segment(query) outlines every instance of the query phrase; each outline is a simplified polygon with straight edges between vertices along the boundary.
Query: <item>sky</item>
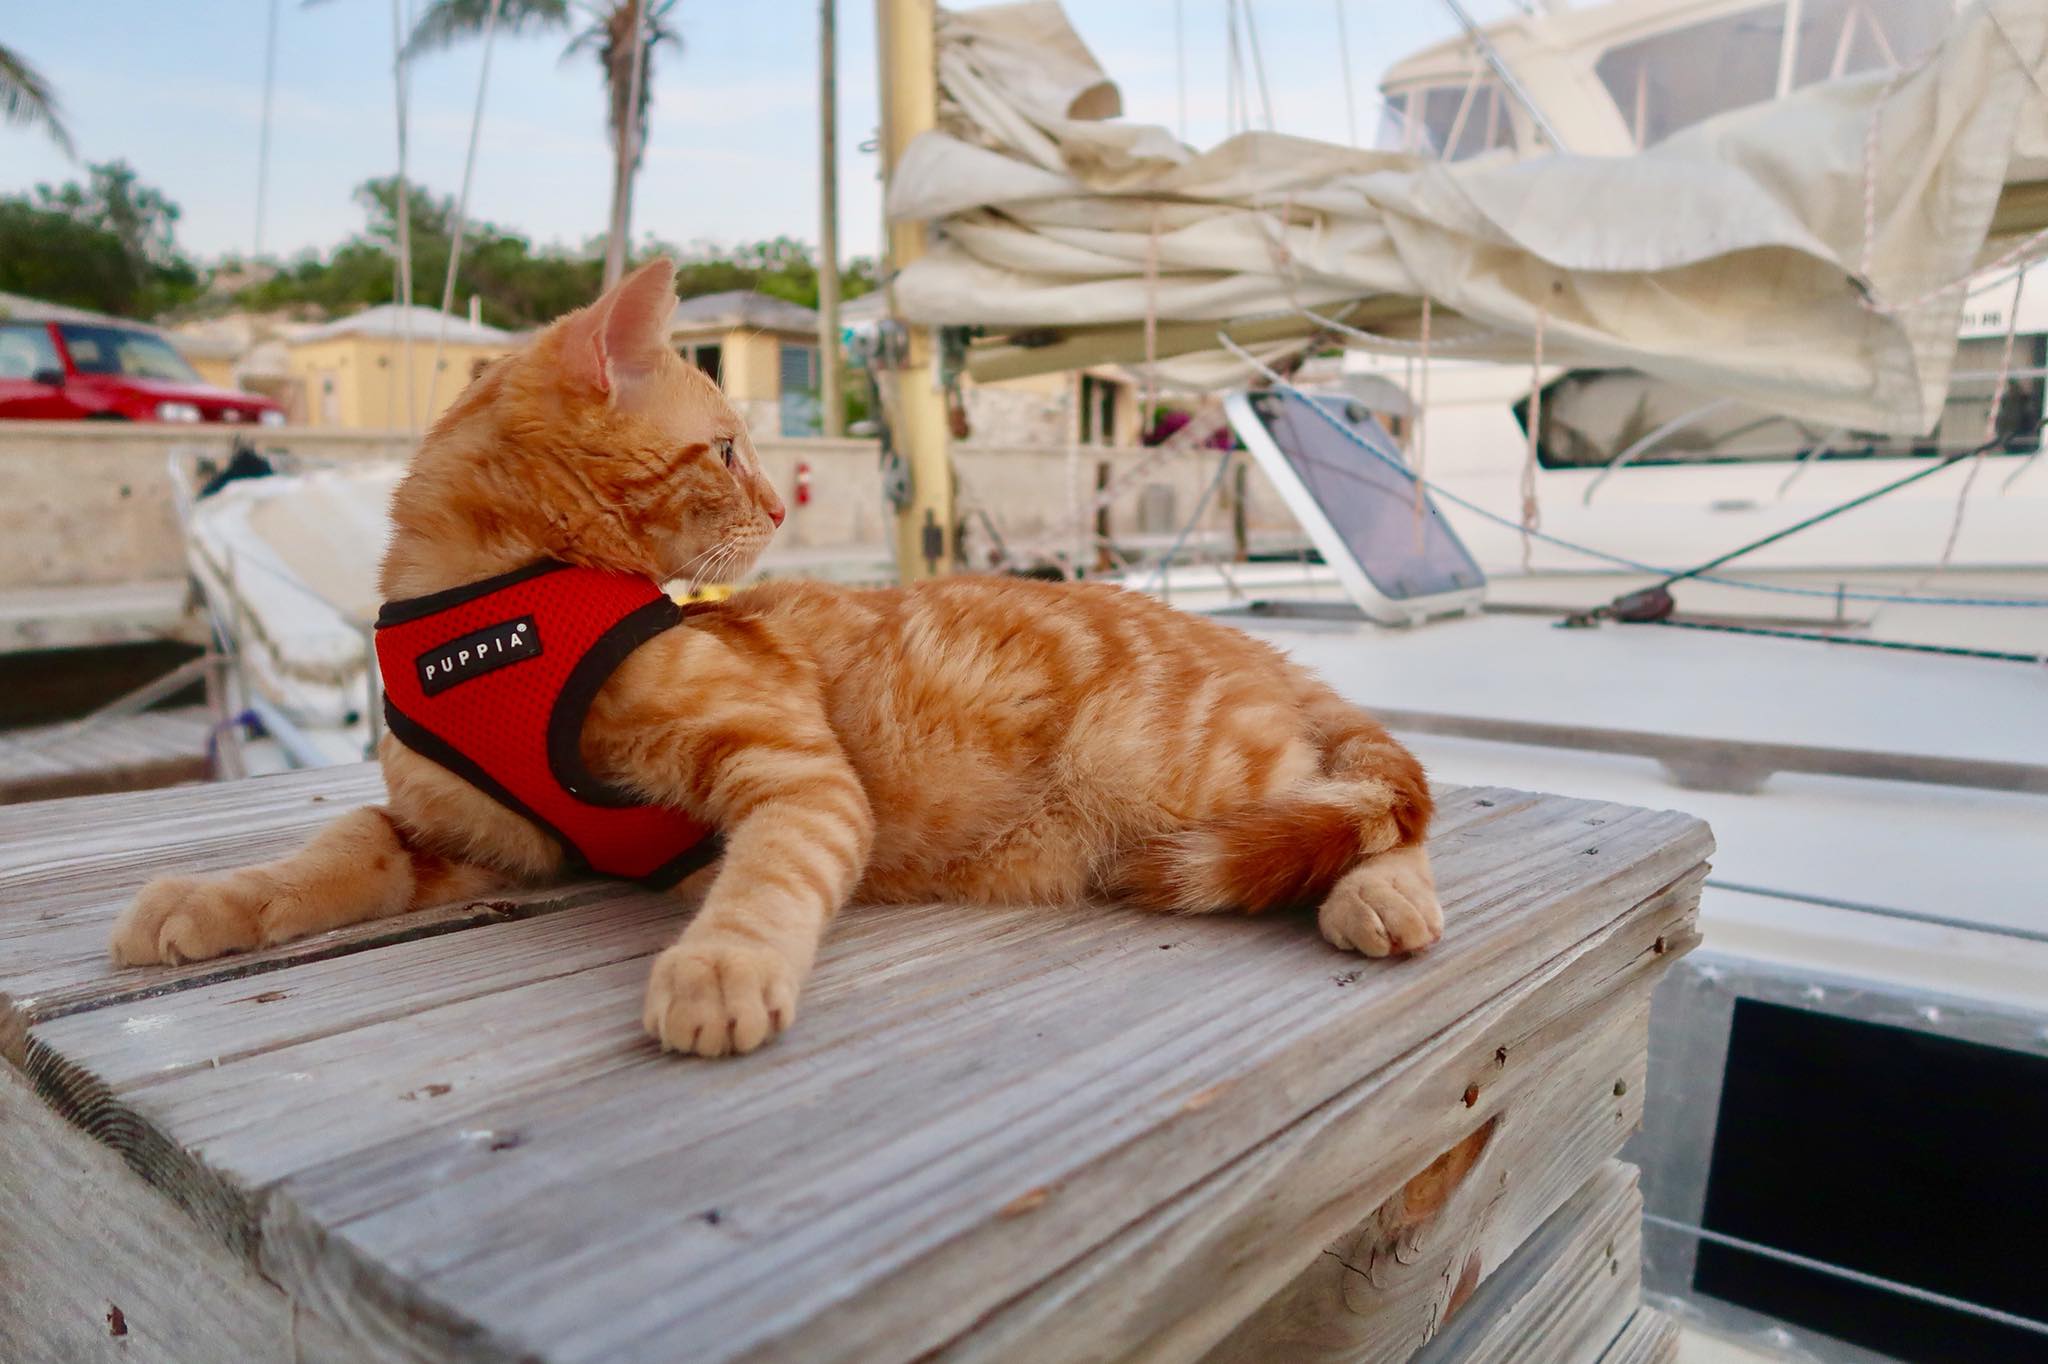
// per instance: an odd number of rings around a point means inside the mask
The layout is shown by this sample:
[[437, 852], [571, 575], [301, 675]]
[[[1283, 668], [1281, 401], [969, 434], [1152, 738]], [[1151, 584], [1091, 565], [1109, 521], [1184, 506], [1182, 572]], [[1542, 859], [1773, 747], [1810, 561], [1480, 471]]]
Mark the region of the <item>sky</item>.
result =
[[[266, 22], [272, 0], [93, 0], [77, 5], [6, 3], [0, 38], [39, 68], [58, 94], [81, 160], [71, 164], [41, 132], [0, 125], [0, 194], [83, 175], [84, 162], [125, 159], [180, 206], [179, 243], [203, 260], [254, 248]], [[817, 240], [817, 0], [683, 0], [676, 13], [686, 48], [657, 51], [648, 152], [636, 190], [634, 235], [728, 245], [782, 235]], [[282, 257], [334, 247], [363, 225], [352, 188], [396, 167], [391, 5], [364, 0], [278, 0], [277, 74], [263, 254]], [[562, 57], [566, 34], [542, 32], [497, 41], [469, 215], [547, 243], [576, 246], [602, 233], [608, 216], [610, 168], [598, 63], [588, 52]], [[1388, 64], [1453, 30], [1447, 10], [1433, 0], [1257, 0], [1253, 4], [1277, 129], [1341, 142], [1350, 138], [1338, 13], [1346, 15], [1361, 137], [1369, 143], [1377, 124], [1376, 84]], [[1126, 117], [1177, 127], [1184, 70], [1190, 142], [1205, 147], [1227, 133], [1226, 0], [1066, 0], [1071, 20], [1123, 91]], [[844, 256], [873, 255], [880, 235], [875, 131], [877, 86], [873, 0], [845, 0], [838, 8], [841, 242]], [[478, 84], [480, 43], [422, 57], [412, 68], [409, 166], [416, 181], [451, 197], [458, 191]], [[1508, 13], [1511, 0], [1483, 0], [1473, 7], [1482, 23]], [[1184, 62], [1176, 61], [1176, 14], [1184, 21]]]

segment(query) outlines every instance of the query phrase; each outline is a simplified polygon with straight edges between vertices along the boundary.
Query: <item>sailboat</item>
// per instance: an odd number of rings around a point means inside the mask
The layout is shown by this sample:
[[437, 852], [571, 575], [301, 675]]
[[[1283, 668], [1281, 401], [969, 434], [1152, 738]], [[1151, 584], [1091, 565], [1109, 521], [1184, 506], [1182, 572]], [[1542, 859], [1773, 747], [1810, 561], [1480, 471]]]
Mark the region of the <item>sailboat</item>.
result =
[[[1687, 1327], [1683, 1355], [1702, 1359], [2017, 1360], [2044, 1350], [2037, 1250], [1997, 1265], [1935, 1245], [2031, 1245], [2048, 1057], [2048, 730], [2040, 724], [2048, 634], [2048, 474], [2039, 459], [2048, 296], [2025, 275], [2048, 247], [2048, 16], [2035, 5], [1638, 0], [1578, 10], [1539, 9], [1420, 52], [1388, 72], [1382, 147], [1363, 151], [1250, 130], [1205, 153], [1115, 117], [1116, 89], [1054, 6], [1015, 6], [939, 16], [938, 113], [893, 166], [891, 214], [932, 229], [892, 282], [907, 327], [951, 329], [961, 369], [978, 379], [1117, 360], [1164, 383], [1220, 390], [1242, 444], [1299, 516], [1322, 564], [1307, 583], [1274, 588], [1256, 565], [1148, 565], [1125, 580], [1227, 618], [1313, 667], [1413, 743], [1434, 775], [1687, 809], [1711, 819], [1721, 848], [1701, 906], [1706, 945], [1674, 969], [1653, 1014], [1650, 1118], [1628, 1153], [1645, 1171], [1646, 1288]], [[1301, 356], [1340, 348], [1343, 372], [1313, 384]]]

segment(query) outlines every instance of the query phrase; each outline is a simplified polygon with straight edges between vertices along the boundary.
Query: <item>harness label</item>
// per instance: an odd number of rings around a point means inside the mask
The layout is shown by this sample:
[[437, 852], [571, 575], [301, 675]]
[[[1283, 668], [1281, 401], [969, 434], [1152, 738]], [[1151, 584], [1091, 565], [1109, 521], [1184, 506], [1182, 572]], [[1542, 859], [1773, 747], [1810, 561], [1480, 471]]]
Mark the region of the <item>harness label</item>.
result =
[[423, 692], [430, 696], [506, 666], [542, 655], [542, 648], [534, 616], [529, 615], [512, 620], [504, 621], [446, 643], [418, 656], [415, 662]]

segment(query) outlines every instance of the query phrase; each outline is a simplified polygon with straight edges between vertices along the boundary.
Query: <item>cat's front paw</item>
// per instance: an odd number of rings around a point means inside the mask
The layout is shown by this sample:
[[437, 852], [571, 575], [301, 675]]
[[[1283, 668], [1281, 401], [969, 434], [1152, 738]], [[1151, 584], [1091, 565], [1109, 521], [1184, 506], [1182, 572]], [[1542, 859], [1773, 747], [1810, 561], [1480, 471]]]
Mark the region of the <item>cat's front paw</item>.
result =
[[1443, 918], [1426, 852], [1418, 845], [1382, 853], [1359, 864], [1338, 881], [1321, 906], [1317, 919], [1323, 936], [1335, 946], [1376, 957], [1416, 951], [1436, 943], [1442, 936]]
[[785, 954], [753, 942], [709, 936], [697, 942], [689, 935], [663, 952], [654, 961], [645, 1001], [642, 1026], [668, 1050], [711, 1057], [750, 1052], [783, 1031], [793, 1020], [805, 969]]
[[276, 891], [270, 877], [246, 870], [215, 877], [166, 876], [151, 881], [116, 919], [109, 944], [116, 966], [179, 963], [207, 959], [258, 946], [262, 939], [262, 913]]

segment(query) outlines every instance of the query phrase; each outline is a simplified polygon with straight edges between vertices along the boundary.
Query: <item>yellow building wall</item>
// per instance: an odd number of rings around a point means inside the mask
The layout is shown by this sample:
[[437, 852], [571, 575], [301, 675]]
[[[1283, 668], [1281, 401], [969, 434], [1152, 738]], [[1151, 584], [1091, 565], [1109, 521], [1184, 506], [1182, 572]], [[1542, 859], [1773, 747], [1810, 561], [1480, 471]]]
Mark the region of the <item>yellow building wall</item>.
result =
[[394, 338], [344, 336], [293, 345], [288, 352], [288, 369], [305, 385], [307, 425], [356, 429], [397, 429], [409, 426], [408, 405], [416, 412], [419, 427], [429, 425], [468, 385], [474, 365], [510, 353], [511, 345], [446, 344], [442, 349], [437, 382], [433, 338], [430, 334], [412, 341], [411, 391], [407, 390], [404, 342]]
[[238, 388], [234, 376], [235, 361], [230, 357], [216, 357], [196, 358], [189, 355], [185, 357], [202, 381], [210, 385], [227, 389]]

